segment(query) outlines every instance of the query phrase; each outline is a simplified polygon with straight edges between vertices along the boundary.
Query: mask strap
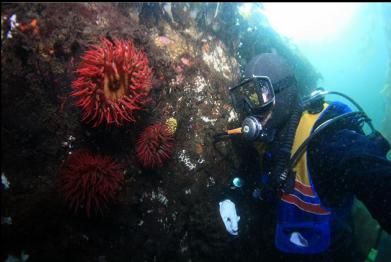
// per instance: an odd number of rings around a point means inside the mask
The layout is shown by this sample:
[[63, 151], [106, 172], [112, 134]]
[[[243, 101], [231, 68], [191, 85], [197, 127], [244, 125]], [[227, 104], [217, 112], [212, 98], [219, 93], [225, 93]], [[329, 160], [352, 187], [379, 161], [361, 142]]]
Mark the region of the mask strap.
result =
[[290, 86], [297, 83], [296, 78], [293, 76], [289, 76], [279, 81], [275, 84], [273, 84], [273, 88], [275, 93], [277, 93]]

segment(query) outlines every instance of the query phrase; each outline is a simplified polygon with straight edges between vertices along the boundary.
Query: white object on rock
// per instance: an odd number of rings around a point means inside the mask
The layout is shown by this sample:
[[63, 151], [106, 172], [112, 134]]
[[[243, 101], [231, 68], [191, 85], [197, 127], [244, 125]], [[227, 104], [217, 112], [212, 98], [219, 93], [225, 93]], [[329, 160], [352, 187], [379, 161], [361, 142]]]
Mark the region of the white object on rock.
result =
[[10, 23], [10, 29], [7, 34], [7, 38], [11, 38], [13, 37], [12, 32], [13, 31], [19, 26], [19, 23], [16, 21], [17, 17], [14, 13], [13, 15], [11, 15], [9, 19]]
[[290, 242], [291, 242], [296, 245], [302, 247], [308, 247], [308, 241], [298, 232], [293, 232], [290, 237]]
[[235, 205], [231, 200], [227, 199], [223, 201], [219, 203], [220, 209], [220, 214], [225, 225], [227, 231], [232, 235], [238, 235], [238, 223], [241, 217], [237, 216]]
[[1, 182], [5, 189], [8, 189], [10, 185], [10, 183], [4, 174], [3, 172], [1, 175]]

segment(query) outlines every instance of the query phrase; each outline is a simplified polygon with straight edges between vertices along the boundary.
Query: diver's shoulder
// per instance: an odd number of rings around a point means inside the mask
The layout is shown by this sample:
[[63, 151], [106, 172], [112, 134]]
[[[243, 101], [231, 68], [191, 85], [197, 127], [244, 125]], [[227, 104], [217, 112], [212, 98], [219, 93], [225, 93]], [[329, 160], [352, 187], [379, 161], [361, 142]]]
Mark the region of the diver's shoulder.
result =
[[327, 103], [328, 105], [326, 109], [332, 111], [340, 113], [344, 113], [351, 112], [352, 110], [346, 103], [339, 101], [328, 101]]

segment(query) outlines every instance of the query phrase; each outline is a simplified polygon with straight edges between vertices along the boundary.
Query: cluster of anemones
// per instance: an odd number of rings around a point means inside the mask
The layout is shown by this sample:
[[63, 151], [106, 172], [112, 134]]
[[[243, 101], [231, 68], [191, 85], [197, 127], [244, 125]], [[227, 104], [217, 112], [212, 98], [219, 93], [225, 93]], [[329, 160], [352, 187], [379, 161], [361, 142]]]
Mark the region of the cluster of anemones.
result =
[[92, 122], [95, 128], [104, 122], [111, 124], [122, 125], [126, 122], [135, 122], [134, 112], [141, 109], [148, 101], [147, 97], [152, 83], [152, 71], [148, 64], [148, 59], [146, 55], [143, 51], [137, 51], [131, 41], [116, 40], [112, 42], [105, 38], [101, 38], [101, 45], [94, 45], [82, 56], [80, 64], [76, 71], [78, 75], [77, 79], [72, 82], [72, 96], [78, 98], [76, 105], [82, 108], [83, 112], [82, 120], [88, 122]]
[[124, 180], [123, 172], [121, 170], [121, 166], [108, 156], [98, 155], [94, 155], [85, 151], [77, 151], [70, 155], [69, 155], [60, 174], [60, 181], [63, 195], [70, 208], [76, 212], [79, 210], [84, 209], [88, 218], [92, 214], [103, 214], [109, 203], [115, 201], [118, 192]]
[[[131, 41], [116, 40], [113, 42], [105, 38], [101, 38], [101, 45], [93, 45], [82, 57], [81, 62], [76, 71], [78, 75], [76, 80], [72, 82], [72, 96], [77, 98], [76, 105], [82, 108], [83, 112], [82, 121], [92, 122], [94, 127], [98, 127], [101, 123], [113, 124], [120, 126], [127, 122], [135, 122], [134, 111], [141, 110], [148, 101], [148, 94], [151, 87], [152, 70], [148, 67], [148, 59], [143, 51], [138, 52]], [[108, 156], [94, 155], [85, 151], [78, 151], [68, 156], [60, 175], [60, 181], [64, 198], [75, 212], [83, 209], [89, 218], [93, 214], [103, 214], [109, 203], [115, 200], [120, 187], [123, 183], [124, 178], [120, 165]], [[149, 168], [161, 167], [172, 155], [174, 138], [173, 137], [177, 124], [175, 119], [171, 118], [164, 123], [156, 123], [146, 128], [137, 140], [136, 147], [136, 156], [143, 166]]]

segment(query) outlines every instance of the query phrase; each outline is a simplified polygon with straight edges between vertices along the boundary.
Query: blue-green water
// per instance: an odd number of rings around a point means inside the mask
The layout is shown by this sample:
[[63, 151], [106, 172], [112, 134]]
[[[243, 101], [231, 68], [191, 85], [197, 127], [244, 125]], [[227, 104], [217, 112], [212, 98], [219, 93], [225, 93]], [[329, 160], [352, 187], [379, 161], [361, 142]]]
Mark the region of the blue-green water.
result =
[[382, 122], [385, 116], [385, 103], [390, 103], [381, 92], [385, 85], [387, 80], [386, 75], [390, 56], [387, 47], [387, 40], [384, 29], [385, 23], [383, 7], [391, 4], [373, 4], [367, 3], [360, 5], [356, 14], [354, 14], [350, 23], [343, 32], [336, 37], [320, 42], [307, 42], [297, 43], [300, 50], [306, 57], [323, 76], [323, 80], [319, 85], [329, 90], [333, 90], [343, 92], [350, 96], [358, 102], [372, 119], [376, 129], [382, 130]]

